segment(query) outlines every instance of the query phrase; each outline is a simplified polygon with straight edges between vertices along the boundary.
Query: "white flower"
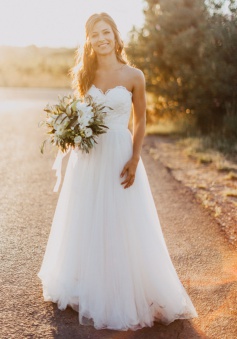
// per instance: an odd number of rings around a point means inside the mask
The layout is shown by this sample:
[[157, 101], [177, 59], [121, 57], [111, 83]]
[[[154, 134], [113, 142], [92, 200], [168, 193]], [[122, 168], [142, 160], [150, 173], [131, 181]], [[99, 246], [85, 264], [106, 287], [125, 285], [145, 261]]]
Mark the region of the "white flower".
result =
[[83, 128], [87, 126], [88, 126], [89, 122], [91, 118], [92, 117], [90, 117], [86, 115], [81, 115], [83, 116], [79, 116], [78, 119], [78, 123], [80, 124], [81, 128]]
[[82, 137], [80, 136], [76, 136], [74, 139], [75, 144], [80, 144], [82, 140]]
[[59, 124], [56, 128], [56, 130], [55, 134], [59, 136], [60, 136], [64, 134], [64, 126], [60, 125]]
[[87, 128], [86, 127], [85, 132], [86, 137], [88, 137], [92, 136], [92, 129], [91, 128]]
[[53, 125], [53, 124], [55, 120], [58, 116], [59, 115], [51, 114], [46, 118], [46, 122], [49, 124]]
[[79, 102], [76, 104], [76, 108], [80, 111], [84, 113], [86, 115], [91, 113], [92, 111], [92, 107], [87, 105], [88, 104]]

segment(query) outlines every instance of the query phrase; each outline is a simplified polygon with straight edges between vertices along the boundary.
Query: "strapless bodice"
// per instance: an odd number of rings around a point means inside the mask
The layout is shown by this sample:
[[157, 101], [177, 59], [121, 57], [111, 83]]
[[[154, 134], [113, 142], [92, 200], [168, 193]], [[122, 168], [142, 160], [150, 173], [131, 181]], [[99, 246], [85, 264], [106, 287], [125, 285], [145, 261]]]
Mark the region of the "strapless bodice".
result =
[[121, 86], [117, 86], [106, 91], [105, 93], [94, 85], [92, 85], [88, 91], [87, 94], [93, 97], [94, 101], [97, 103], [101, 103], [106, 106], [105, 111], [106, 111], [105, 124], [109, 127], [128, 127], [129, 120], [131, 112], [132, 98], [132, 93], [125, 88], [127, 87]]

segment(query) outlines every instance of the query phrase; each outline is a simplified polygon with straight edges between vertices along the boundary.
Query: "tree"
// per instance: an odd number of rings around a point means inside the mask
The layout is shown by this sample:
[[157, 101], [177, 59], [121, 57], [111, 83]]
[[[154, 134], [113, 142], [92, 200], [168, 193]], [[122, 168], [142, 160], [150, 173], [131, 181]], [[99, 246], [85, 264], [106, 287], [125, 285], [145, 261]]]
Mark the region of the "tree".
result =
[[131, 37], [127, 52], [129, 56], [136, 65], [144, 71], [147, 81], [147, 90], [156, 98], [163, 97], [163, 104], [159, 106], [159, 114], [166, 113], [176, 114], [180, 112], [194, 113], [197, 120], [198, 127], [204, 132], [220, 127], [227, 112], [227, 106], [233, 106], [233, 88], [237, 74], [236, 13], [232, 0], [230, 4], [231, 16], [227, 16], [220, 12], [223, 1], [212, 1], [207, 2], [203, 0], [146, 0], [145, 17], [145, 23], [141, 30], [132, 29]]

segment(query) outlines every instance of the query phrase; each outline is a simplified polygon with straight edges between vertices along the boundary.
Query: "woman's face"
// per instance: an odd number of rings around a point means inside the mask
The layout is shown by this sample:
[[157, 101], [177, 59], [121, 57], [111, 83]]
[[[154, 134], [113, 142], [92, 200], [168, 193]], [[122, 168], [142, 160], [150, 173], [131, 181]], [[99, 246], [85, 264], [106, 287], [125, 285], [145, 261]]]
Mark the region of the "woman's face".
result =
[[115, 48], [115, 37], [112, 29], [111, 26], [104, 21], [98, 21], [93, 27], [89, 35], [89, 40], [92, 46], [92, 47], [96, 54], [101, 55], [111, 54], [111, 52], [113, 52]]

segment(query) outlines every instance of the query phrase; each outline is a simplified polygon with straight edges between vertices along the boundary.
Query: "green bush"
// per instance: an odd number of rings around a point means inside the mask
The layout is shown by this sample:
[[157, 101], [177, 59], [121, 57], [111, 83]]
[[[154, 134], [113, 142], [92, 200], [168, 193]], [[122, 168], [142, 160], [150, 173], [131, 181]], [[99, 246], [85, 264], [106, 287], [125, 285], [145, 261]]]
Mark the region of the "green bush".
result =
[[[127, 52], [133, 63], [144, 71], [147, 81], [147, 91], [157, 97], [163, 98], [157, 107], [157, 114], [173, 116], [182, 113], [191, 113], [190, 116], [195, 115], [197, 127], [202, 133], [208, 134], [216, 131], [227, 134], [226, 130], [230, 131], [229, 120], [235, 121], [237, 114], [237, 102], [236, 98], [237, 88], [237, 18], [235, 2], [230, 0], [230, 15], [224, 14], [222, 10], [224, 1], [185, 0], [146, 0], [146, 6], [144, 10], [145, 18], [145, 25], [140, 29], [134, 28], [130, 34], [130, 42], [127, 48]], [[231, 119], [228, 115], [231, 107]], [[235, 135], [233, 130], [230, 135]]]

